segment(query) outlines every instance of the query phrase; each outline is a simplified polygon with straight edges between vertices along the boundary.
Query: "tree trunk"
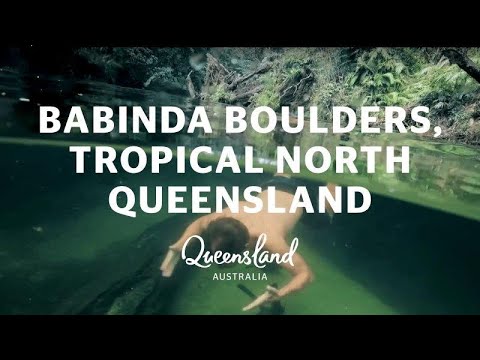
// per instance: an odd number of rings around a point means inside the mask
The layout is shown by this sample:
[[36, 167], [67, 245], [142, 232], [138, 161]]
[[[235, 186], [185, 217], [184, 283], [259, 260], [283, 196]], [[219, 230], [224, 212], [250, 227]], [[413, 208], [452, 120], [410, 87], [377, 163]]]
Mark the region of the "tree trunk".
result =
[[450, 63], [456, 64], [463, 70], [472, 77], [478, 82], [480, 83], [480, 67], [475, 64], [466, 54], [455, 49], [447, 49], [443, 51], [443, 55], [449, 59]]
[[197, 97], [197, 95], [193, 82], [191, 78], [191, 75], [192, 71], [190, 71], [186, 79], [187, 83], [187, 87], [190, 97], [193, 99]]

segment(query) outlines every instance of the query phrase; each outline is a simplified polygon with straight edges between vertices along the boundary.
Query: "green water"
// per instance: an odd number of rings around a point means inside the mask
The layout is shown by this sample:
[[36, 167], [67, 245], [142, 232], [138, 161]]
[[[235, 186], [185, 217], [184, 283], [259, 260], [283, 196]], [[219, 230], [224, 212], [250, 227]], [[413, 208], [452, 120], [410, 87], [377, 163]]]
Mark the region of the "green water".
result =
[[[141, 186], [171, 185], [248, 186], [268, 179], [269, 175], [201, 175], [190, 172], [180, 177], [168, 166], [161, 174], [74, 174], [74, 158], [68, 152], [68, 145], [83, 140], [79, 137], [53, 136], [48, 138], [33, 134], [36, 101], [64, 101], [66, 105], [124, 104], [178, 105], [187, 109], [193, 106], [189, 101], [169, 94], [145, 92], [92, 83], [69, 83], [48, 81], [41, 85], [50, 92], [47, 97], [28, 81], [13, 75], [0, 77], [0, 91], [8, 94], [0, 99], [0, 157], [2, 200], [0, 210], [0, 314], [241, 314], [241, 308], [251, 300], [236, 287], [241, 282], [258, 295], [269, 283], [284, 284], [288, 278], [283, 271], [274, 268], [267, 271], [268, 281], [212, 281], [213, 273], [228, 271], [213, 267], [206, 270], [181, 267], [172, 279], [161, 279], [158, 267], [169, 243], [173, 242], [196, 216], [161, 213], [150, 216], [140, 211], [134, 220], [117, 214], [108, 207], [108, 194], [113, 187], [123, 184], [135, 189]], [[327, 174], [314, 180], [364, 185], [373, 193], [372, 206], [366, 214], [336, 216], [331, 226], [315, 220], [297, 225], [293, 235], [300, 239], [299, 251], [315, 272], [315, 281], [305, 290], [282, 301], [286, 314], [421, 314], [480, 313], [479, 263], [480, 203], [480, 152], [472, 148], [402, 137], [363, 138], [353, 134], [345, 143], [352, 146], [385, 142], [412, 146], [412, 172], [406, 175], [342, 176]], [[109, 143], [121, 148], [132, 142], [146, 147], [171, 139], [122, 139], [90, 136], [83, 143]], [[315, 139], [306, 136], [298, 141], [306, 146], [313, 143], [333, 146], [340, 141], [333, 137]], [[260, 272], [253, 268], [233, 267], [227, 272]], [[270, 148], [262, 141], [260, 157], [269, 157]], [[176, 144], [197, 141], [184, 136], [173, 139]], [[211, 144], [218, 146], [233, 141], [218, 138]], [[70, 91], [67, 97], [55, 96], [57, 90]], [[221, 119], [222, 105], [209, 105], [218, 112]], [[31, 98], [29, 103], [18, 102], [19, 97]], [[252, 142], [254, 138], [237, 140]]]

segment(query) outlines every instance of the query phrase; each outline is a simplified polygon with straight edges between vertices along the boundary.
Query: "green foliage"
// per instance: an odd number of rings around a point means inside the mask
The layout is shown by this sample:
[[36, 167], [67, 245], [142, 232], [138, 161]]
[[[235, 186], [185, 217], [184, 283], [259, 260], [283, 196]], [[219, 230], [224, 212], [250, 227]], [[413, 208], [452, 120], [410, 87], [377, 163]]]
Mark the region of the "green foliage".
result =
[[[412, 107], [418, 105], [430, 106], [430, 117], [433, 122], [449, 129], [449, 136], [465, 139], [480, 139], [480, 112], [474, 105], [480, 102], [480, 85], [456, 65], [452, 65], [443, 57], [441, 48], [329, 48], [325, 49], [313, 48], [266, 49], [260, 48], [220, 48], [208, 50], [229, 68], [243, 74], [253, 71], [266, 55], [274, 55], [274, 63], [271, 69], [254, 80], [252, 87], [262, 85], [262, 90], [252, 97], [252, 106], [269, 106], [279, 111], [282, 104], [292, 102], [318, 106], [320, 118], [328, 121], [331, 116], [331, 108], [339, 104], [356, 108], [367, 105]], [[189, 58], [199, 49], [119, 48], [83, 48], [77, 50], [79, 55], [95, 66], [108, 81], [135, 86], [144, 85], [158, 79], [164, 82], [184, 84], [186, 75], [190, 71]], [[224, 84], [209, 88], [207, 98], [216, 102], [231, 102], [234, 96], [233, 92], [226, 89]], [[312, 75], [313, 83], [302, 89], [303, 93], [292, 95], [292, 87], [306, 77], [306, 73]], [[469, 49], [468, 56], [480, 66], [480, 49]], [[203, 74], [197, 70], [195, 75], [202, 80]], [[291, 91], [285, 96], [286, 88]]]
[[277, 110], [280, 108], [280, 104], [282, 92], [286, 84], [293, 84], [297, 83], [306, 76], [306, 70], [312, 72], [315, 82], [311, 90], [311, 94], [303, 94], [310, 95], [312, 103], [314, 99], [323, 96], [321, 88], [324, 85], [336, 82], [340, 75], [341, 67], [340, 61], [345, 61], [345, 57], [339, 55], [342, 50], [336, 49], [294, 48], [290, 48], [283, 51], [271, 70], [260, 78], [263, 87], [262, 91], [255, 96], [253, 103], [257, 106], [269, 106]]
[[[474, 104], [478, 103], [480, 99], [480, 85], [466, 73], [456, 65], [451, 65], [446, 58], [441, 58], [438, 62], [424, 66], [420, 71], [413, 75], [405, 91], [409, 93], [414, 102], [424, 105], [429, 106], [432, 120], [448, 128], [451, 137], [474, 144], [480, 140], [480, 126], [477, 124], [480, 119], [476, 113]], [[470, 57], [473, 61], [480, 64], [480, 57], [478, 51], [471, 51]]]
[[347, 75], [347, 84], [351, 87], [358, 86], [362, 87], [365, 94], [365, 103], [373, 105], [377, 105], [384, 106], [388, 104], [392, 104], [392, 100], [397, 105], [405, 105], [410, 99], [400, 93], [402, 88], [405, 83], [405, 77], [409, 75], [409, 71], [394, 49], [389, 49], [379, 48], [368, 52], [364, 52], [357, 60], [357, 65], [355, 71]]
[[457, 94], [464, 94], [472, 91], [479, 86], [469, 75], [455, 65], [454, 66], [450, 65], [447, 59], [441, 59], [438, 63], [431, 65], [425, 67], [414, 75], [412, 80], [407, 89], [418, 98], [425, 96], [430, 93], [441, 93], [446, 95]]
[[233, 95], [232, 93], [227, 90], [225, 84], [222, 83], [214, 87], [214, 89], [210, 98], [212, 101], [219, 102], [228, 102], [232, 99]]
[[[439, 124], [450, 128], [449, 136], [467, 141], [480, 141], [480, 113], [473, 104], [480, 102], [480, 85], [456, 65], [452, 65], [442, 55], [441, 49], [419, 48], [376, 48], [372, 49], [289, 49], [283, 52], [272, 70], [262, 76], [263, 90], [255, 96], [254, 105], [267, 105], [279, 110], [282, 84], [287, 81], [293, 81], [302, 76], [303, 68], [308, 67], [313, 72], [315, 79], [309, 104], [319, 106], [319, 117], [328, 121], [331, 116], [331, 107], [341, 104], [357, 108], [364, 105], [393, 106], [411, 107], [421, 105], [430, 106], [430, 117], [434, 125]], [[470, 49], [468, 56], [480, 66], [480, 49]]]
[[268, 106], [276, 109], [280, 109], [280, 84], [278, 76], [274, 70], [273, 72], [265, 74], [261, 79], [263, 86], [263, 90], [257, 94], [253, 97], [253, 101], [256, 106]]

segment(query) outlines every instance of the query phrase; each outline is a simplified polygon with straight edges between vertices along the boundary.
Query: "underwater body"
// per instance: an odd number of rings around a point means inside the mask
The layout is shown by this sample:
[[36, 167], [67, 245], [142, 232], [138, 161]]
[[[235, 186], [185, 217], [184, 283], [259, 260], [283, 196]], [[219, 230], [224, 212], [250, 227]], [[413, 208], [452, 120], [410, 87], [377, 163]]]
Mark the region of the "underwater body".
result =
[[[199, 216], [195, 214], [169, 214], [165, 210], [153, 215], [138, 211], [136, 219], [122, 216], [109, 209], [108, 195], [112, 188], [121, 184], [138, 190], [140, 186], [239, 186], [243, 188], [265, 182], [273, 174], [234, 174], [225, 170], [222, 174], [200, 174], [188, 170], [180, 176], [173, 165], [164, 167], [159, 174], [139, 173], [95, 174], [92, 170], [76, 175], [74, 157], [67, 149], [72, 144], [106, 144], [121, 149], [133, 144], [147, 148], [152, 145], [191, 146], [206, 145], [218, 149], [226, 145], [240, 148], [246, 144], [255, 145], [257, 160], [265, 163], [274, 158], [272, 139], [253, 134], [229, 137], [221, 136], [222, 104], [203, 103], [218, 121], [218, 134], [208, 137], [181, 134], [169, 137], [161, 134], [62, 134], [38, 135], [38, 103], [66, 108], [77, 105], [87, 108], [96, 105], [179, 106], [187, 112], [199, 104], [184, 96], [171, 93], [131, 89], [102, 83], [69, 81], [62, 79], [44, 79], [39, 83], [16, 74], [2, 73], [0, 77], [0, 158], [2, 199], [0, 216], [0, 314], [354, 314], [480, 314], [480, 287], [477, 280], [480, 273], [478, 234], [480, 230], [480, 149], [398, 134], [371, 136], [352, 134], [348, 138], [331, 135], [305, 134], [295, 140], [301, 146], [321, 145], [330, 148], [340, 144], [356, 147], [378, 144], [409, 145], [411, 154], [410, 174], [385, 174], [384, 170], [373, 174], [322, 174], [300, 173], [298, 177], [320, 184], [330, 181], [343, 185], [365, 186], [372, 194], [372, 205], [367, 212], [360, 214], [336, 214], [331, 223], [318, 214], [297, 225], [291, 235], [299, 238], [299, 251], [313, 270], [315, 281], [302, 291], [286, 298], [271, 308], [245, 313], [241, 309], [270, 284], [285, 284], [289, 277], [286, 272], [273, 266], [266, 269], [237, 265], [227, 269], [180, 266], [171, 278], [162, 278], [159, 266], [170, 244], [177, 240], [187, 225]], [[240, 279], [235, 273], [252, 275]]]

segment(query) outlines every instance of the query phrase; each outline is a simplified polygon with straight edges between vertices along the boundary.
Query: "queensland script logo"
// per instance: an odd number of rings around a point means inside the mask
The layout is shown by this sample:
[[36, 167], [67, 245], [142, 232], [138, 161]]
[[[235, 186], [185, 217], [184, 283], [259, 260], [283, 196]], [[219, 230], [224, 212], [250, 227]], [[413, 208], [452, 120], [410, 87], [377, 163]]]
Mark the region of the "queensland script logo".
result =
[[[233, 254], [228, 252], [218, 251], [212, 252], [206, 249], [205, 243], [202, 237], [198, 235], [194, 235], [187, 239], [182, 249], [181, 257], [188, 266], [196, 266], [200, 268], [209, 268], [212, 264], [221, 265], [236, 264], [253, 265], [259, 269], [263, 269], [268, 264], [274, 263], [279, 264], [285, 263], [294, 266], [293, 260], [293, 256], [298, 247], [298, 238], [294, 238], [291, 243], [289, 251], [282, 254], [269, 252], [263, 249], [267, 240], [267, 236], [264, 232], [257, 240], [253, 251], [247, 250], [239, 254]], [[264, 273], [214, 273], [213, 280], [267, 280], [267, 275]], [[193, 256], [187, 256], [186, 250], [191, 241], [197, 241], [201, 244], [198, 253]]]

